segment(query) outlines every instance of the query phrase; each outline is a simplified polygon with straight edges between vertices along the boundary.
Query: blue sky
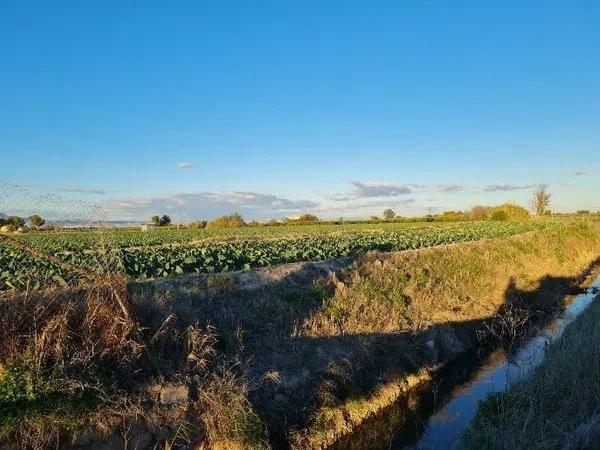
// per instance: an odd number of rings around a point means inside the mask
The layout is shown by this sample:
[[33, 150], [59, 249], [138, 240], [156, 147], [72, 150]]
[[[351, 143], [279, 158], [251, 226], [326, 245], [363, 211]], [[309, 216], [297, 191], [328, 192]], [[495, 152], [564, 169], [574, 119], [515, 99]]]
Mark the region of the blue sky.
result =
[[404, 215], [509, 201], [527, 204], [534, 186], [546, 183], [553, 194], [553, 210], [600, 209], [600, 3], [596, 1], [464, 2], [413, 1], [409, 2], [131, 2], [37, 2], [25, 1], [0, 3], [0, 178], [6, 187], [0, 197], [0, 211], [40, 210], [50, 215], [82, 215], [85, 205], [97, 205], [111, 218], [145, 218], [151, 213], [169, 213], [186, 221], [238, 210], [249, 217], [268, 218], [308, 211], [327, 217], [356, 217], [378, 214], [388, 205]]

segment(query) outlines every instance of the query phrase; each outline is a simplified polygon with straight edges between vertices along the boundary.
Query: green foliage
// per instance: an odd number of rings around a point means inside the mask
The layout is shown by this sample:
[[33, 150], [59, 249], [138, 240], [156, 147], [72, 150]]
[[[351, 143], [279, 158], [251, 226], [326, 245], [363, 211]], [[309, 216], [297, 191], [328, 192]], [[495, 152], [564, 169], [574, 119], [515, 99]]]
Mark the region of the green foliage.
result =
[[[232, 229], [210, 229], [157, 230], [151, 234], [137, 231], [120, 231], [112, 233], [90, 232], [30, 233], [14, 237], [40, 251], [56, 256], [69, 265], [100, 271], [106, 270], [98, 261], [108, 260], [113, 262], [115, 270], [123, 271], [130, 279], [158, 278], [189, 273], [207, 273], [240, 270], [291, 262], [329, 259], [352, 256], [368, 250], [393, 251], [422, 248], [442, 244], [505, 236], [531, 230], [541, 225], [534, 223], [506, 223], [479, 222], [445, 225], [413, 226], [384, 223], [369, 227], [352, 225], [310, 226], [290, 227], [296, 234], [282, 234], [288, 227], [247, 227]], [[77, 278], [64, 269], [3, 244], [0, 249], [0, 289], [23, 289], [29, 286], [35, 288], [78, 283]], [[106, 249], [94, 249], [98, 241], [106, 242]], [[190, 244], [189, 241], [204, 241]]]
[[154, 215], [153, 217], [152, 215], [151, 222], [156, 226], [160, 226], [160, 217], [158, 215]]
[[43, 287], [60, 286], [64, 286], [68, 284], [77, 282], [75, 276], [64, 269], [46, 260], [35, 258], [21, 250], [10, 247], [0, 242], [0, 291], [10, 289], [25, 290], [23, 289], [36, 290]]

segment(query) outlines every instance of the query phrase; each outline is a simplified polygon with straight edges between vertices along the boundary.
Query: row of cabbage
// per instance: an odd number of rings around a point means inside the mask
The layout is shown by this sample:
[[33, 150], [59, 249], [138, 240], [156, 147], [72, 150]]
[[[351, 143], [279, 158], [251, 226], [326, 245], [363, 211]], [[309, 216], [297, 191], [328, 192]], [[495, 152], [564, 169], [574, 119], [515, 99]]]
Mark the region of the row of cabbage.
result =
[[175, 244], [185, 244], [196, 241], [207, 240], [228, 240], [307, 235], [320, 235], [344, 232], [393, 231], [409, 229], [428, 228], [451, 228], [469, 226], [463, 223], [431, 224], [380, 223], [378, 224], [345, 224], [274, 226], [259, 226], [223, 229], [156, 229], [149, 232], [142, 232], [138, 230], [111, 228], [107, 228], [84, 231], [41, 232], [16, 235], [12, 237], [30, 246], [50, 254], [55, 254], [66, 251], [99, 250], [105, 249], [144, 247]]
[[443, 244], [506, 236], [528, 231], [538, 226], [533, 223], [480, 223], [455, 227], [412, 229], [371, 233], [352, 233], [309, 236], [274, 239], [251, 239], [205, 243], [201, 245], [164, 247], [156, 248], [114, 249], [105, 254], [94, 252], [69, 252], [57, 255], [72, 265], [90, 268], [95, 267], [99, 270], [122, 270], [131, 279], [158, 278], [189, 273], [205, 273], [241, 270], [283, 263], [303, 261], [314, 261], [352, 256], [367, 250], [396, 251], [428, 247]]
[[9, 290], [37, 290], [41, 288], [56, 287], [65, 286], [69, 284], [74, 284], [78, 281], [74, 274], [65, 269], [54, 264], [47, 260], [37, 258], [22, 250], [14, 248], [4, 243], [0, 242], [0, 291]]

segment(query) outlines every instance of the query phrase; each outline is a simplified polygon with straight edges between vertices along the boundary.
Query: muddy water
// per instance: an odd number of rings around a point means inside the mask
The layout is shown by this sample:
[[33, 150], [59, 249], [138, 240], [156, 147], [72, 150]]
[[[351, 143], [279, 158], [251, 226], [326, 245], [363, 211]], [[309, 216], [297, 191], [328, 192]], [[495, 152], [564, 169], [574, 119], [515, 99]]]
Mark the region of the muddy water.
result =
[[451, 390], [440, 403], [442, 403], [426, 421], [420, 423], [416, 421], [411, 433], [400, 429], [391, 441], [389, 447], [395, 449], [436, 449], [443, 450], [457, 448], [460, 436], [474, 417], [480, 400], [484, 399], [488, 394], [503, 391], [512, 384], [526, 377], [543, 361], [548, 344], [560, 337], [566, 326], [587, 308], [598, 295], [600, 287], [600, 277], [584, 293], [574, 298], [566, 307], [563, 313], [547, 327], [526, 343], [517, 351], [510, 355], [501, 350], [492, 353], [470, 377], [468, 381], [460, 383]]

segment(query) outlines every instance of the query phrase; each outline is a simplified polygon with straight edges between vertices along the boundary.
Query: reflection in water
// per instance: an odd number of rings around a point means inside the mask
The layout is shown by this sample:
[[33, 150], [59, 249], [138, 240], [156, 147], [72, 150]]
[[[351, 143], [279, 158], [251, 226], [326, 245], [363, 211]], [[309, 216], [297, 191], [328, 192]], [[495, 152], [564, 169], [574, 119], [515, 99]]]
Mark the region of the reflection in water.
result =
[[[461, 434], [467, 427], [476, 414], [479, 401], [484, 399], [488, 394], [503, 391], [512, 384], [524, 378], [543, 361], [548, 345], [560, 336], [567, 325], [586, 309], [597, 296], [600, 285], [599, 277], [592, 286], [585, 293], [578, 296], [567, 306], [563, 314], [515, 353], [509, 356], [502, 350], [498, 350], [488, 357], [480, 369], [475, 373], [470, 381], [453, 389], [448, 402], [444, 407], [429, 418], [424, 431], [418, 442], [408, 449], [449, 449], [456, 448]], [[394, 443], [393, 448], [402, 448], [401, 443]]]

